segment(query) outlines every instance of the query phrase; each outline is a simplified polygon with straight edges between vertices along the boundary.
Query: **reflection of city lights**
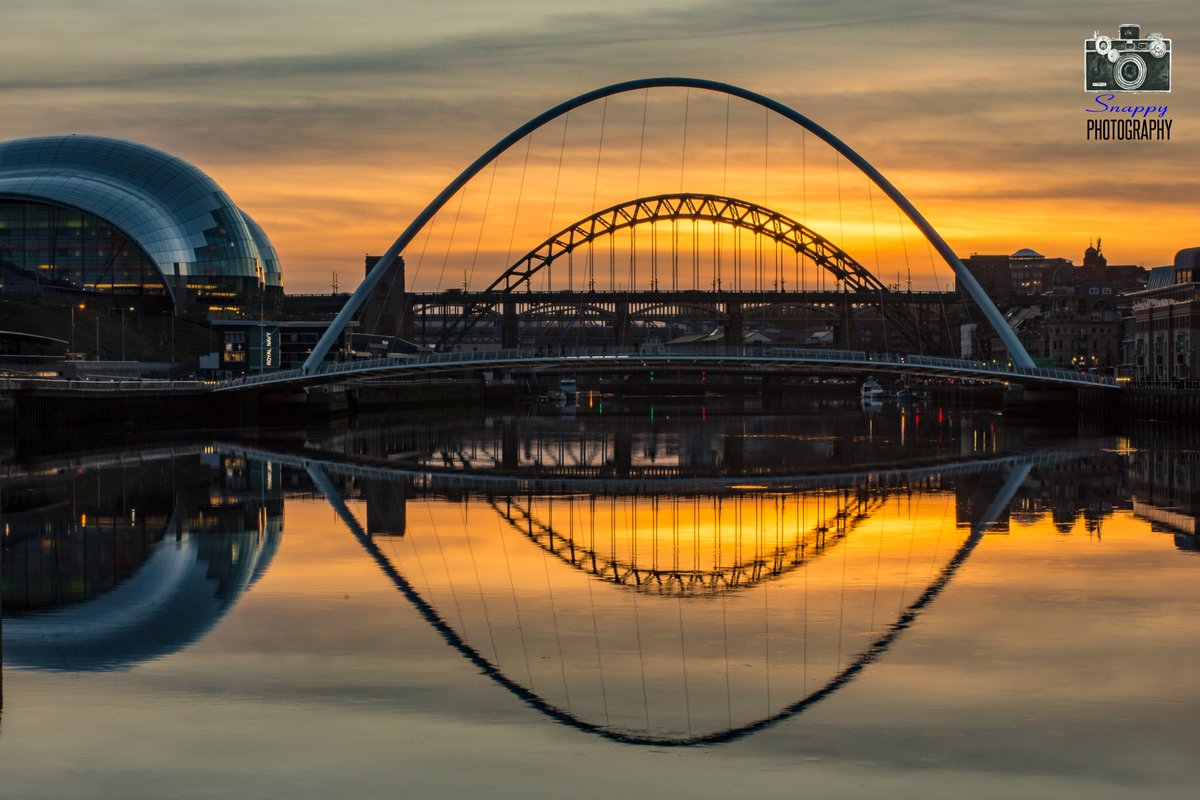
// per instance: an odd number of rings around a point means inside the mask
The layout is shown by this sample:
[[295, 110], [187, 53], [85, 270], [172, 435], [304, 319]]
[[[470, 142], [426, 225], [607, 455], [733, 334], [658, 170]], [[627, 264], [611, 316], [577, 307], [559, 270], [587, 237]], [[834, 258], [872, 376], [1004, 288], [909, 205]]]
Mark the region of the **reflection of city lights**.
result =
[[1129, 455], [1137, 451], [1133, 446], [1130, 437], [1119, 437], [1117, 443], [1117, 452], [1122, 455]]

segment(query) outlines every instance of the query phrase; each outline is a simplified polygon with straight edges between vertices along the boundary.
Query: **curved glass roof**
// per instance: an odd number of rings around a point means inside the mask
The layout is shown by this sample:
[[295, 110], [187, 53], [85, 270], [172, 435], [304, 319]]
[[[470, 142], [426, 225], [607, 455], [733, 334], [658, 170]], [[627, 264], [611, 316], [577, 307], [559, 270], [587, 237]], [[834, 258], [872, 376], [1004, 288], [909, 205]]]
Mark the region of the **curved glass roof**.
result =
[[259, 251], [265, 284], [269, 286], [282, 287], [282, 277], [278, 257], [264, 230], [246, 212], [242, 211], [242, 216], [249, 229]]
[[25, 139], [0, 143], [0, 196], [46, 200], [78, 208], [107, 220], [138, 242], [165, 276], [205, 276], [258, 278], [268, 285], [282, 285], [277, 254], [262, 229], [240, 210], [212, 179], [194, 166], [170, 154], [137, 143], [104, 137], [71, 135]]

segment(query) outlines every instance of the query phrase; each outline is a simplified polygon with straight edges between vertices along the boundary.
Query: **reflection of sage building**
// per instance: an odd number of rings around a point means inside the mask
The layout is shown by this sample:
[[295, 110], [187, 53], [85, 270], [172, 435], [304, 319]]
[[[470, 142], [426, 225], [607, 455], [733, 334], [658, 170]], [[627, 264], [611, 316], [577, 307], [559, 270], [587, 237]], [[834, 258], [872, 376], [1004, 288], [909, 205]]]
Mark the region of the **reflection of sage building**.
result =
[[278, 256], [263, 230], [208, 176], [182, 159], [137, 143], [93, 136], [58, 136], [0, 142], [0, 291], [7, 295], [118, 296], [146, 308], [174, 309], [181, 317], [270, 310], [282, 302], [282, 282]]
[[4, 532], [0, 577], [3, 586], [4, 660], [9, 665], [48, 669], [86, 670], [119, 668], [172, 653], [200, 639], [271, 563], [282, 529], [282, 500], [278, 466], [197, 453], [177, 454], [168, 452], [76, 471], [68, 467], [5, 483], [3, 488]]

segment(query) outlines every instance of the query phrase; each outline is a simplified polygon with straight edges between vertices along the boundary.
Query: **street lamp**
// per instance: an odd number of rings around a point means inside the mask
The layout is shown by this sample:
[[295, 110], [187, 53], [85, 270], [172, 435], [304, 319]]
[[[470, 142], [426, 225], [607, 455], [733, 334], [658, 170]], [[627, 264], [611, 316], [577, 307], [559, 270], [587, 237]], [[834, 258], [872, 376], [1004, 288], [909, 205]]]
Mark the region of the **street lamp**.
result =
[[[126, 334], [125, 327], [125, 322], [126, 318], [125, 314], [126, 308], [122, 306], [120, 309], [121, 317], [121, 359], [123, 363], [126, 359], [126, 342], [125, 338]], [[127, 309], [131, 312], [135, 310], [134, 306]]]
[[[75, 315], [76, 307], [73, 303], [71, 307], [70, 344], [70, 348], [72, 355], [77, 352], [75, 336]], [[79, 303], [77, 308], [81, 311], [87, 308], [85, 303]]]

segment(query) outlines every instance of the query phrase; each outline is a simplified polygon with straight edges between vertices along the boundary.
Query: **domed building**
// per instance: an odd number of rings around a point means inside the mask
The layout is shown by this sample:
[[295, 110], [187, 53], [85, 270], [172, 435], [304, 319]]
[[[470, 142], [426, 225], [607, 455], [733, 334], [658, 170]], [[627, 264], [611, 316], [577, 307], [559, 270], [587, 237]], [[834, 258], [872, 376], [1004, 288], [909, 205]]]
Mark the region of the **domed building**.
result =
[[173, 309], [179, 316], [204, 317], [255, 315], [277, 308], [282, 300], [282, 279], [278, 257], [266, 234], [209, 176], [184, 160], [144, 145], [111, 138], [72, 135], [33, 138], [0, 143], [0, 292], [7, 294], [111, 294]]

